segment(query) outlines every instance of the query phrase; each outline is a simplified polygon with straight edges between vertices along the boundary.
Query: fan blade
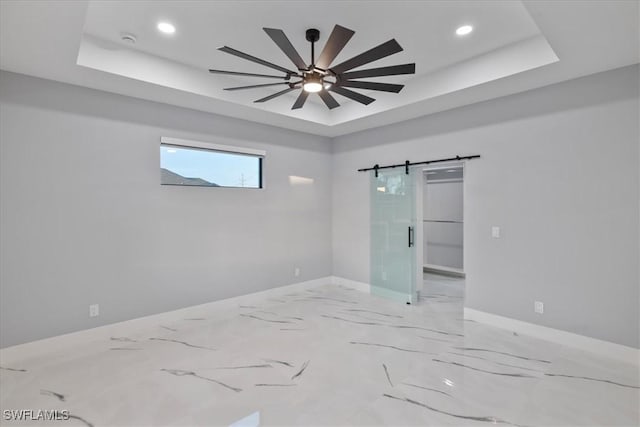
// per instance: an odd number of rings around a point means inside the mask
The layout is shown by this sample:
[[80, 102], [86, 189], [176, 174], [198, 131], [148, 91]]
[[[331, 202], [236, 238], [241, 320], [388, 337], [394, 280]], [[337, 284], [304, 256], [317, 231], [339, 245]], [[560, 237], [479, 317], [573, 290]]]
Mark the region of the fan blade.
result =
[[392, 39], [342, 63], [334, 67], [331, 67], [331, 71], [337, 74], [340, 74], [351, 69], [355, 68], [399, 52], [403, 50], [396, 40]]
[[302, 108], [309, 94], [309, 92], [302, 90], [300, 94], [292, 107], [292, 110]]
[[258, 77], [269, 78], [274, 78], [288, 80], [290, 76], [289, 75], [285, 76], [267, 75], [263, 74], [259, 74], [239, 72], [221, 70], [209, 69], [209, 72], [215, 74], [224, 74], [242, 76]]
[[319, 68], [323, 69], [327, 69], [355, 33], [354, 31], [338, 25], [335, 25], [315, 65]]
[[346, 80], [374, 77], [398, 75], [407, 74], [415, 74], [415, 62], [410, 64], [406, 64], [386, 67], [376, 68], [358, 71], [344, 73], [340, 77]]
[[393, 84], [380, 83], [374, 82], [351, 81], [340, 81], [339, 86], [350, 87], [365, 89], [380, 91], [399, 93], [404, 86], [405, 85]]
[[272, 99], [287, 93], [291, 91], [297, 89], [295, 88], [290, 87], [284, 90], [268, 96], [254, 101], [254, 103], [260, 103], [271, 100]]
[[331, 94], [324, 89], [317, 93], [322, 99], [329, 109], [332, 109], [340, 106], [340, 105]]
[[296, 50], [282, 30], [276, 29], [266, 28], [262, 28], [271, 38], [285, 54], [296, 66], [299, 70], [303, 70], [307, 69], [307, 65]]
[[224, 88], [224, 90], [230, 91], [248, 89], [273, 86], [287, 84], [290, 84], [287, 82], [280, 82], [278, 83], [262, 84], [258, 85], [242, 86], [238, 87]]
[[332, 85], [328, 90], [339, 94], [343, 96], [351, 99], [361, 103], [365, 105], [369, 105], [371, 103], [375, 101], [375, 99], [361, 94], [339, 86]]
[[286, 73], [290, 75], [297, 75], [297, 73], [289, 70], [285, 68], [261, 59], [226, 46], [223, 47], [217, 49], [221, 51], [256, 63], [257, 63], [277, 70]]

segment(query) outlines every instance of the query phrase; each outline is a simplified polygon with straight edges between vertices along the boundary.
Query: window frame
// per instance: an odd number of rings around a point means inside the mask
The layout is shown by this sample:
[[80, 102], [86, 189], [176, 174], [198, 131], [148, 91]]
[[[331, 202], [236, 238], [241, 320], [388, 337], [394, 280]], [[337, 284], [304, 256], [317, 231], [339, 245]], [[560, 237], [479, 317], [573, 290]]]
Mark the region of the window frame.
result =
[[[164, 146], [175, 146], [181, 148], [189, 148], [204, 151], [209, 151], [235, 155], [241, 155], [258, 158], [258, 171], [259, 175], [258, 182], [258, 187], [224, 186], [188, 185], [174, 184], [164, 184], [161, 180], [161, 185], [181, 187], [195, 187], [218, 188], [244, 189], [251, 190], [261, 190], [265, 188], [264, 181], [264, 160], [266, 156], [266, 151], [258, 149], [221, 144], [210, 142], [198, 141], [164, 136], [160, 138], [160, 149]], [[160, 158], [160, 166], [163, 165]]]

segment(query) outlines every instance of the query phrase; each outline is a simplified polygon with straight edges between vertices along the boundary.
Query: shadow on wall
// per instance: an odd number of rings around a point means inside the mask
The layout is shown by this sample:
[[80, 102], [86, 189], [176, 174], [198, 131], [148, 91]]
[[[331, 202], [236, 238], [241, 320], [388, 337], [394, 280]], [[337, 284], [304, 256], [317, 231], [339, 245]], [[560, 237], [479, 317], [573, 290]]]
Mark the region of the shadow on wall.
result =
[[[499, 123], [569, 110], [588, 105], [605, 104], [620, 100], [636, 98], [639, 96], [639, 65], [632, 65], [612, 71], [608, 71], [500, 98], [500, 102], [489, 100], [466, 106], [455, 108], [457, 114], [452, 114], [447, 110], [437, 113], [340, 137], [338, 144], [334, 144], [334, 152], [343, 152], [361, 149], [375, 145], [397, 143], [399, 134], [403, 135], [403, 140], [422, 139], [429, 136], [459, 131]], [[614, 79], [628, 81], [629, 85], [609, 85], [612, 74]], [[584, 90], [585, 85], [591, 88], [588, 92]], [[635, 90], [627, 90], [631, 85]]]

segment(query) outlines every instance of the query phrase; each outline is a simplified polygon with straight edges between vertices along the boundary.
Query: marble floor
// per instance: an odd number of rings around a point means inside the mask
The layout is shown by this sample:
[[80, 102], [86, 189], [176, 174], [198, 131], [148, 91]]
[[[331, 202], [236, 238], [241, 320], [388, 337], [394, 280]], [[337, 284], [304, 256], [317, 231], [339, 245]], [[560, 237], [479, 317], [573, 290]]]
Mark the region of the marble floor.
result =
[[26, 422], [0, 420], [1, 425], [110, 426], [147, 426], [164, 425], [189, 426], [295, 426], [372, 425], [469, 426], [495, 424], [522, 426], [639, 426], [639, 368], [585, 352], [472, 322], [463, 320], [463, 280], [428, 275], [419, 304], [407, 306], [336, 285], [327, 285], [276, 296], [253, 297], [230, 307], [100, 340], [7, 362], [3, 360], [0, 372], [0, 410], [32, 409], [67, 410], [72, 418], [68, 421]]

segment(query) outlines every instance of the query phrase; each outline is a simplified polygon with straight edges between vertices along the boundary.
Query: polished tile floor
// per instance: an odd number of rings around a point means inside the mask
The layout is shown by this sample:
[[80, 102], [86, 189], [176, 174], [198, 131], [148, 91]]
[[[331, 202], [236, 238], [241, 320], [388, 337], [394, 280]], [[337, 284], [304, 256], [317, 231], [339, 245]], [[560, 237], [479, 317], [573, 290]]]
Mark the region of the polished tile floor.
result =
[[[64, 350], [54, 350], [2, 365], [0, 372], [0, 409], [67, 409], [73, 417], [68, 421], [49, 421], [48, 425], [139, 426], [164, 425], [197, 426], [228, 425], [280, 425], [284, 426], [375, 425], [466, 426], [496, 424], [522, 426], [638, 426], [640, 385], [637, 367], [569, 348], [462, 319], [464, 281], [436, 276], [426, 276], [424, 296], [417, 305], [407, 306], [332, 284], [275, 297], [248, 298], [237, 305], [209, 311], [200, 316], [138, 330]], [[24, 425], [3, 419], [1, 425]]]

